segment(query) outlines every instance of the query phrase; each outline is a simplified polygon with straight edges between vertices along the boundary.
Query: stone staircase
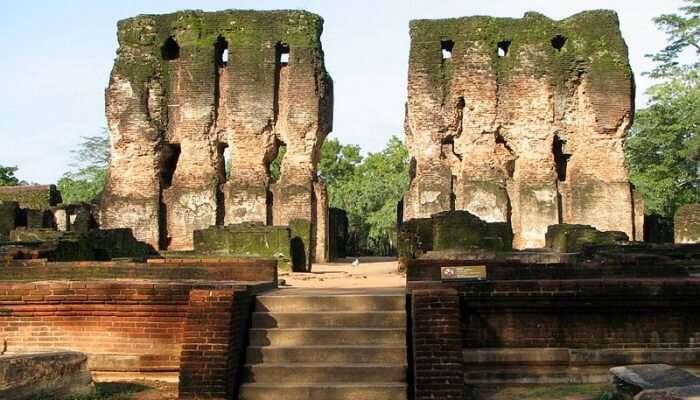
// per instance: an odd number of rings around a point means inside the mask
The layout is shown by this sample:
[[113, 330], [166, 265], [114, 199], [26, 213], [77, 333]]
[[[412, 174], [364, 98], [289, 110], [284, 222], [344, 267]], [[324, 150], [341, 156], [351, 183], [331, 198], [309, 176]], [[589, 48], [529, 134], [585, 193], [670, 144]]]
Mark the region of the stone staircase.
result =
[[320, 399], [405, 400], [407, 395], [406, 316], [404, 294], [337, 295], [314, 292], [314, 294], [277, 294], [258, 296], [253, 314], [243, 382], [239, 395], [240, 400], [313, 400]]

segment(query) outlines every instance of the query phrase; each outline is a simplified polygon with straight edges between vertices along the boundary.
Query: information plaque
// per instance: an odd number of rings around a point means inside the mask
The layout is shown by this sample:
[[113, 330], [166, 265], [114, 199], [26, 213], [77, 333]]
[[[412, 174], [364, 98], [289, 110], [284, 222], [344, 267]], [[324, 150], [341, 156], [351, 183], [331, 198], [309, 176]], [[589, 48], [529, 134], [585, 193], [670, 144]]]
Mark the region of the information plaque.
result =
[[441, 280], [485, 280], [487, 277], [487, 270], [486, 265], [472, 265], [470, 266], [453, 266], [441, 267]]

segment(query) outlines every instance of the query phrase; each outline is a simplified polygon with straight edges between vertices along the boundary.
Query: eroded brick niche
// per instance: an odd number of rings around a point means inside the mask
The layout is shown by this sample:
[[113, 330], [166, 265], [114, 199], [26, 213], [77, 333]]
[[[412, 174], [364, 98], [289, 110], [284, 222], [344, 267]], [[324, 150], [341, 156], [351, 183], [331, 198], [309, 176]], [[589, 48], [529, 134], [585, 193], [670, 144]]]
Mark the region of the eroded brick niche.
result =
[[[215, 225], [249, 222], [282, 225], [299, 220], [308, 232], [307, 252], [317, 251], [316, 245], [325, 246], [327, 209], [322, 185], [315, 177], [321, 143], [332, 128], [332, 81], [325, 69], [320, 38], [323, 22], [319, 16], [303, 11], [226, 11], [218, 12], [184, 11], [165, 15], [141, 15], [118, 23], [119, 48], [106, 93], [106, 111], [111, 137], [111, 157], [101, 210], [101, 226], [105, 228], [131, 227], [136, 237], [162, 249], [179, 250], [192, 249], [192, 231]], [[282, 146], [286, 147], [279, 180], [271, 182], [270, 165]]]
[[405, 125], [406, 140], [411, 156], [411, 184], [404, 201], [404, 219], [422, 218], [451, 209], [466, 210], [489, 222], [512, 222], [515, 248], [543, 247], [547, 226], [559, 223], [588, 224], [602, 230], [620, 230], [632, 238], [641, 238], [643, 220], [641, 199], [635, 199], [624, 162], [623, 145], [633, 117], [634, 83], [628, 60], [627, 47], [620, 33], [617, 15], [611, 11], [589, 11], [556, 22], [538, 13], [528, 13], [521, 19], [482, 17], [412, 21], [407, 110]]

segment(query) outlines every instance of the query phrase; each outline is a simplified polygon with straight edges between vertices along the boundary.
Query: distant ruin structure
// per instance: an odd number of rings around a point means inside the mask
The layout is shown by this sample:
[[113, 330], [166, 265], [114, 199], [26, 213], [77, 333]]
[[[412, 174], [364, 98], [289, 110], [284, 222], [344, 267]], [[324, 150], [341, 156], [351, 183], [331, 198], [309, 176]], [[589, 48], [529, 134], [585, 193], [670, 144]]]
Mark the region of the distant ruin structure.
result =
[[[160, 249], [177, 250], [193, 249], [193, 231], [216, 225], [255, 223], [270, 225], [293, 225], [293, 235], [303, 242], [307, 258], [327, 258], [327, 193], [316, 177], [316, 166], [323, 141], [332, 128], [332, 81], [325, 69], [320, 37], [324, 20], [318, 16], [304, 11], [226, 11], [218, 12], [184, 11], [165, 15], [143, 15], [120, 21], [118, 25], [119, 48], [106, 93], [106, 111], [111, 137], [111, 158], [101, 206], [100, 224], [104, 228], [131, 227], [136, 237]], [[269, 168], [281, 147], [287, 147], [278, 182], [272, 182]]]
[[405, 134], [411, 157], [411, 184], [404, 200], [403, 219], [425, 218], [446, 210], [466, 210], [488, 222], [511, 222], [515, 249], [543, 247], [548, 226], [560, 223], [590, 225], [602, 231], [621, 231], [640, 241], [643, 234], [643, 203], [631, 187], [624, 161], [623, 147], [634, 113], [634, 81], [628, 60], [627, 47], [621, 35], [617, 15], [611, 11], [589, 11], [556, 22], [532, 11], [521, 19], [497, 18], [480, 16], [439, 20], [415, 20], [410, 23], [411, 42]]

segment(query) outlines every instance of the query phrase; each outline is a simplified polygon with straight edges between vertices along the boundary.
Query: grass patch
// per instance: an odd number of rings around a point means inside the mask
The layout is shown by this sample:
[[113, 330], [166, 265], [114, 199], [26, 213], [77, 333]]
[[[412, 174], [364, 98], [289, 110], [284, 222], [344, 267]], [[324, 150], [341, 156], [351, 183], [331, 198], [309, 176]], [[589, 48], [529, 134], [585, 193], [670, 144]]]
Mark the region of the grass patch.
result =
[[550, 400], [554, 399], [563, 400], [617, 400], [610, 390], [610, 386], [603, 384], [555, 384], [551, 385], [519, 385], [492, 387], [485, 386], [474, 389], [471, 397], [465, 397], [469, 400], [506, 400], [510, 399], [529, 400]]
[[95, 384], [96, 388], [96, 391], [94, 395], [85, 396], [57, 397], [51, 394], [46, 394], [33, 398], [32, 400], [129, 400], [134, 394], [149, 391], [155, 390], [155, 388], [143, 384], [126, 382], [102, 382]]

